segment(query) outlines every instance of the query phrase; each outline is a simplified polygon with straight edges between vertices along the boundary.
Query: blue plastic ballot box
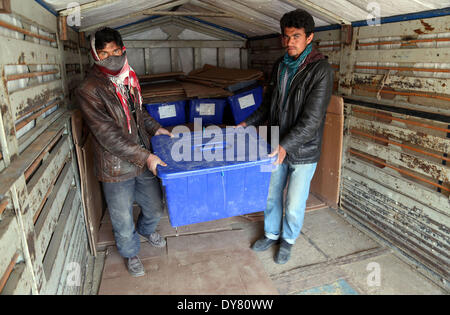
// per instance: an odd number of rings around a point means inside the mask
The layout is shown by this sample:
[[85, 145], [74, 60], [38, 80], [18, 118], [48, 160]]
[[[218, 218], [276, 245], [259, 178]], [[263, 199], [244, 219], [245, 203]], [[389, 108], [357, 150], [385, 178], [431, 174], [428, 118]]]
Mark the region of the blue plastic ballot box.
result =
[[230, 105], [231, 109], [236, 125], [240, 123], [250, 116], [254, 111], [258, 109], [262, 102], [263, 96], [263, 88], [260, 86], [256, 87], [256, 88], [243, 92], [234, 95], [227, 98], [228, 102]]
[[154, 152], [166, 163], [167, 167], [157, 166], [158, 176], [161, 179], [171, 224], [174, 227], [209, 221], [256, 212], [265, 211], [271, 175], [276, 157], [269, 158], [270, 147], [265, 140], [258, 136], [255, 129], [245, 128], [228, 128], [210, 127], [201, 131], [180, 133], [173, 138], [164, 135], [152, 137], [152, 144]]
[[186, 106], [187, 102], [183, 100], [181, 101], [177, 101], [165, 103], [145, 104], [145, 106], [149, 114], [159, 123], [164, 127], [178, 125], [186, 123]]
[[223, 120], [224, 110], [227, 104], [227, 99], [193, 99], [189, 101], [189, 121], [194, 122], [195, 118], [202, 118], [203, 125], [222, 124]]

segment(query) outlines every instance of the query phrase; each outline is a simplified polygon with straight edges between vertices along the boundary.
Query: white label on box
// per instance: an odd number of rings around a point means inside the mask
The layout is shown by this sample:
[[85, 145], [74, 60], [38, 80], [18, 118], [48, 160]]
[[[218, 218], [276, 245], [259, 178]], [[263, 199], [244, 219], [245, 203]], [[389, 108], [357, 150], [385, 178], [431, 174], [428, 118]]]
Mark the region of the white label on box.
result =
[[176, 109], [175, 105], [167, 105], [159, 107], [158, 111], [159, 113], [160, 119], [164, 119], [169, 118], [176, 117]]
[[215, 104], [213, 103], [201, 103], [199, 107], [199, 112], [201, 116], [206, 116], [215, 115]]
[[241, 109], [245, 109], [245, 108], [253, 106], [256, 104], [253, 94], [249, 94], [249, 95], [239, 98], [238, 101]]

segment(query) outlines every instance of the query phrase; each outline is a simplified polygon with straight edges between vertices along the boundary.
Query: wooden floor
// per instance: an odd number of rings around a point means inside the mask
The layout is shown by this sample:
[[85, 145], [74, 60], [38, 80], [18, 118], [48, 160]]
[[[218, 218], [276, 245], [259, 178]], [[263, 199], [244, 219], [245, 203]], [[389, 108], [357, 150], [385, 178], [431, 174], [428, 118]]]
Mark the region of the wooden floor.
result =
[[[108, 216], [103, 219], [100, 249], [106, 250], [106, 257], [99, 287], [98, 294], [105, 295], [117, 294], [178, 295], [259, 295], [290, 294], [442, 294], [442, 290], [397, 257], [388, 249], [351, 225], [332, 209], [325, 207], [321, 201], [311, 195], [302, 232], [292, 250], [292, 257], [286, 265], [279, 265], [274, 262], [275, 246], [265, 252], [257, 253], [250, 249], [251, 244], [263, 234], [263, 217], [262, 213], [207, 222], [181, 227], [177, 231], [171, 227], [167, 215], [161, 219], [158, 230], [167, 239], [167, 246], [161, 249], [155, 248], [141, 238], [141, 250], [139, 254], [146, 270], [146, 275], [135, 279], [128, 274], [124, 260], [116, 249]], [[375, 263], [381, 270], [380, 283], [368, 283], [368, 263]]]

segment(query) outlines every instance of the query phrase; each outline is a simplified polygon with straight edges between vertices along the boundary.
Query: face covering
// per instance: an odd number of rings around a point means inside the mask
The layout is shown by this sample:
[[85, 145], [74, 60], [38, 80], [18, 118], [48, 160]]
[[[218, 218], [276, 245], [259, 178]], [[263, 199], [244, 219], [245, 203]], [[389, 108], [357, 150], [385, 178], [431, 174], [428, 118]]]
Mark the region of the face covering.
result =
[[112, 73], [117, 73], [117, 75], [124, 66], [127, 59], [126, 52], [125, 52], [120, 56], [111, 56], [106, 59], [99, 61], [95, 61], [94, 63], [98, 66], [104, 68]]
[[134, 104], [138, 104], [141, 110], [143, 101], [139, 82], [135, 71], [129, 66], [125, 47], [121, 47], [123, 52], [122, 56], [111, 56], [103, 60], [100, 60], [95, 47], [95, 35], [93, 35], [91, 41], [91, 54], [94, 60], [95, 65], [101, 72], [105, 74], [112, 83], [114, 85], [117, 96], [121, 104], [127, 118], [127, 125], [128, 131], [131, 135], [131, 117], [128, 103], [129, 101], [127, 89], [131, 92], [130, 96]]

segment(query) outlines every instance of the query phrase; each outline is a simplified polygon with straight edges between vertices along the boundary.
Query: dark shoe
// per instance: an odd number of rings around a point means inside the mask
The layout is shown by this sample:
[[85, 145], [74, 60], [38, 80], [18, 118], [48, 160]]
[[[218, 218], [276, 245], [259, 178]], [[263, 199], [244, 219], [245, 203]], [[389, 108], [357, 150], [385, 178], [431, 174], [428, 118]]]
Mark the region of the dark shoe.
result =
[[275, 258], [275, 262], [278, 264], [283, 264], [287, 263], [290, 258], [292, 245], [288, 243], [284, 240], [282, 240], [281, 243], [279, 250], [276, 255]]
[[130, 276], [137, 277], [144, 276], [145, 274], [145, 270], [143, 265], [138, 256], [135, 256], [131, 258], [128, 258], [127, 263], [128, 272], [132, 275]]
[[266, 250], [278, 242], [278, 240], [273, 240], [268, 238], [264, 236], [263, 238], [258, 240], [253, 244], [251, 248], [255, 251], [264, 251]]
[[166, 246], [166, 242], [164, 238], [157, 232], [151, 233], [153, 234], [142, 236], [145, 237], [152, 246], [156, 247], [161, 248]]

